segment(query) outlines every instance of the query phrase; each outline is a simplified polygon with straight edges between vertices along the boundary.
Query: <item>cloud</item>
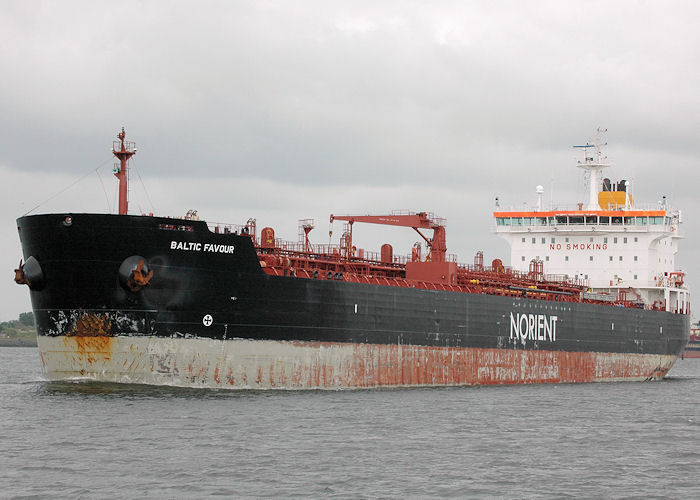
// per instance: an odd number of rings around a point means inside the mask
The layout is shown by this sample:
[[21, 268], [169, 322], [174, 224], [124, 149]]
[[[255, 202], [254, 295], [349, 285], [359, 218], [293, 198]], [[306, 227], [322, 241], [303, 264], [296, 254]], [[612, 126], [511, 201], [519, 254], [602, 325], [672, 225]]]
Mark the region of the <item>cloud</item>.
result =
[[697, 132], [700, 128], [700, 35], [695, 26], [700, 10], [696, 2], [497, 2], [302, 2], [204, 2], [193, 9], [189, 2], [128, 2], [116, 8], [93, 2], [6, 3], [0, 23], [0, 61], [6, 69], [0, 82], [0, 166], [4, 181], [21, 182], [6, 191], [5, 210], [14, 217], [100, 165], [107, 198], [96, 175], [89, 174], [90, 187], [41, 208], [107, 210], [113, 203], [110, 144], [122, 124], [140, 149], [134, 161], [159, 212], [201, 207], [221, 217], [262, 214], [278, 227], [290, 227], [288, 216], [325, 218], [332, 211], [364, 212], [406, 208], [433, 210], [451, 220], [447, 242], [455, 244], [466, 262], [483, 241], [496, 241], [493, 251], [504, 248], [490, 233], [489, 211], [496, 195], [509, 205], [534, 200], [534, 185], [545, 185], [547, 198], [571, 201], [582, 197], [573, 145], [587, 139], [598, 126], [608, 127], [609, 154], [615, 165], [615, 176], [634, 178], [639, 199], [655, 200], [666, 192], [684, 205], [688, 238], [684, 248], [692, 248], [699, 233], [691, 214], [699, 208], [689, 187], [697, 177]]

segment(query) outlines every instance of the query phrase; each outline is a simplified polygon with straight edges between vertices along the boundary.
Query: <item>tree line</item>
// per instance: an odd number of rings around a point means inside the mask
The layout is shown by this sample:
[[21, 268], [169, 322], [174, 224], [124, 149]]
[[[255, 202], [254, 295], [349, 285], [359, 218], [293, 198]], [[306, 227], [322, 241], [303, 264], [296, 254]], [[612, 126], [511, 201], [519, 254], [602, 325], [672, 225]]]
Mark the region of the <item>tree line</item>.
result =
[[32, 312], [23, 312], [25, 313], [20, 313], [18, 319], [2, 322], [0, 322], [0, 333], [11, 334], [19, 331], [24, 332], [29, 331], [34, 332], [34, 317]]

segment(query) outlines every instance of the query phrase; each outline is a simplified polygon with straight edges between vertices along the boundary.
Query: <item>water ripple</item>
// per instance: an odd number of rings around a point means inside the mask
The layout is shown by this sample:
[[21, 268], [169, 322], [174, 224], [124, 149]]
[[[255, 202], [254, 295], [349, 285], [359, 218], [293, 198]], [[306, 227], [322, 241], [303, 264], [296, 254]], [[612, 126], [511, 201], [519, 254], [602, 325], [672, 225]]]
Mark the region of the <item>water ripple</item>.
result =
[[0, 434], [2, 495], [24, 498], [55, 496], [82, 498], [144, 497], [155, 498], [235, 497], [344, 498], [505, 498], [688, 498], [699, 497], [700, 449], [698, 402], [700, 391], [700, 359], [677, 362], [669, 378], [659, 383], [637, 383], [355, 391], [234, 391], [79, 382], [49, 382], [41, 379], [34, 349], [0, 349]]

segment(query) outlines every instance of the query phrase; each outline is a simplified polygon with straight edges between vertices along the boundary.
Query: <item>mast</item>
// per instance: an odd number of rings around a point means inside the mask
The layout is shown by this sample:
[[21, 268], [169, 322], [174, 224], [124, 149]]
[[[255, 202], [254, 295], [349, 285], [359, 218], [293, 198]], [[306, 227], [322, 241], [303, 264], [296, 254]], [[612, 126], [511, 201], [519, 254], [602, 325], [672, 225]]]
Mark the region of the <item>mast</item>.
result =
[[125, 130], [123, 126], [121, 131], [117, 136], [120, 141], [113, 141], [112, 153], [120, 160], [120, 164], [115, 164], [113, 170], [114, 174], [119, 180], [119, 214], [124, 215], [128, 214], [128, 186], [127, 163], [130, 158], [135, 154], [137, 150], [134, 143], [130, 141], [125, 141]]
[[[586, 210], [596, 210], [599, 208], [597, 194], [602, 181], [601, 176], [601, 172], [604, 168], [608, 168], [610, 165], [604, 162], [606, 158], [602, 153], [601, 148], [608, 143], [602, 143], [602, 134], [608, 130], [606, 129], [597, 128], [597, 132], [592, 144], [588, 142], [584, 145], [572, 146], [575, 148], [584, 148], [584, 159], [583, 163], [579, 162], [578, 167], [583, 169], [590, 173], [589, 184], [589, 198]], [[588, 151], [589, 147], [594, 149], [594, 156], [590, 156]]]

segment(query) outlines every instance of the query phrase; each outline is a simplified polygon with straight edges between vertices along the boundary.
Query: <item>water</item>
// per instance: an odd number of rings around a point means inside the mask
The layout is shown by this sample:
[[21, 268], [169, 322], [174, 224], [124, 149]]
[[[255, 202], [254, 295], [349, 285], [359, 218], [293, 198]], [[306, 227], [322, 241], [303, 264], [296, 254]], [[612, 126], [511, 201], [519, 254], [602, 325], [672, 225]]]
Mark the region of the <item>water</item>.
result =
[[0, 496], [5, 497], [195, 498], [204, 496], [329, 498], [478, 497], [537, 498], [585, 497], [700, 498], [700, 360], [680, 360], [662, 382], [432, 389], [289, 392], [240, 392], [90, 383], [53, 383], [41, 381], [36, 348], [0, 348]]

